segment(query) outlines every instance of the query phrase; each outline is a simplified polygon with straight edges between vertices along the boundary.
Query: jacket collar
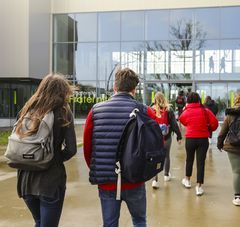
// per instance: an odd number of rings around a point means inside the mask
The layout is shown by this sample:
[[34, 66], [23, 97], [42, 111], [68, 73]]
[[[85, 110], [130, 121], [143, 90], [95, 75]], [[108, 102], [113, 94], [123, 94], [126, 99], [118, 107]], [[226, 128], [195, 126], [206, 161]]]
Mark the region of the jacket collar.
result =
[[134, 99], [134, 97], [130, 94], [127, 92], [119, 92], [117, 93], [112, 96], [113, 98], [116, 97], [126, 97], [130, 99]]
[[186, 105], [186, 108], [197, 108], [201, 107], [201, 104], [199, 103], [190, 103]]
[[225, 110], [225, 114], [228, 115], [240, 115], [240, 107], [236, 107], [234, 108], [228, 108]]

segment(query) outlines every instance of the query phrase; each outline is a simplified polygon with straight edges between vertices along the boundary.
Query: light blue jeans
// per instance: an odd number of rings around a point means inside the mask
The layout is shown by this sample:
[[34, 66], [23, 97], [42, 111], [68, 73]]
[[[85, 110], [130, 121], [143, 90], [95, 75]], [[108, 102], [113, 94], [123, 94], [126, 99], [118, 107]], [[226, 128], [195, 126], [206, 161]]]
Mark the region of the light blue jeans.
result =
[[119, 221], [121, 205], [122, 201], [125, 201], [132, 218], [133, 226], [136, 227], [146, 227], [146, 193], [145, 186], [144, 184], [132, 189], [122, 190], [121, 193], [121, 200], [116, 200], [116, 190], [103, 190], [99, 188], [99, 195], [101, 202], [102, 211], [103, 225], [105, 227], [118, 227], [119, 225]]

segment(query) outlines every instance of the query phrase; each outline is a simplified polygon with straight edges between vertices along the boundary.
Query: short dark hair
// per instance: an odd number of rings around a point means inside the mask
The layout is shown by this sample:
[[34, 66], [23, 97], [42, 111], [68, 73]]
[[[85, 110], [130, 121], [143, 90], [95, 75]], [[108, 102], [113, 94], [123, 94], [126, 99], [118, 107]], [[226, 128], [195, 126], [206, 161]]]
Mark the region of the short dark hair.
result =
[[198, 93], [194, 92], [190, 92], [187, 97], [187, 103], [201, 103], [201, 99]]
[[135, 89], [139, 82], [139, 79], [137, 74], [132, 70], [128, 68], [125, 68], [118, 71], [117, 72], [115, 76], [115, 86], [117, 90], [117, 91], [124, 92], [129, 92]]

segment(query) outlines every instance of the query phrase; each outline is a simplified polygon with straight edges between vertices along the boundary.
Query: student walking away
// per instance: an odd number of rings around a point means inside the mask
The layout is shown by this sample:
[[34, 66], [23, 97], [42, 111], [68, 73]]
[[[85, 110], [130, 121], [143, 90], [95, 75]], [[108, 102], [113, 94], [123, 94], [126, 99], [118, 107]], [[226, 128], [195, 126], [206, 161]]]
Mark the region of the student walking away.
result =
[[192, 175], [192, 172], [195, 154], [196, 154], [197, 170], [197, 184], [195, 188], [196, 190], [196, 195], [202, 195], [204, 192], [202, 186], [204, 182], [205, 162], [207, 150], [209, 145], [208, 138], [211, 132], [208, 130], [215, 131], [218, 126], [218, 121], [214, 114], [209, 110], [202, 106], [200, 97], [198, 93], [190, 92], [187, 98], [187, 104], [185, 109], [178, 120], [186, 127], [185, 138], [186, 136], [186, 144], [185, 142], [186, 155], [185, 178], [183, 178], [182, 183], [186, 188], [191, 188], [191, 184], [190, 179]]
[[[164, 146], [166, 154], [164, 166], [164, 181], [170, 181], [171, 177], [170, 170], [170, 151], [172, 140], [172, 132], [175, 132], [177, 136], [177, 140], [180, 145], [182, 138], [182, 137], [181, 133], [174, 114], [174, 111], [171, 109], [169, 104], [163, 93], [159, 92], [157, 92], [154, 98], [154, 105], [152, 106], [155, 111], [157, 116], [156, 120], [159, 124], [160, 128], [163, 128], [162, 133], [164, 136]], [[152, 182], [152, 187], [156, 189], [160, 187], [159, 186], [158, 176], [156, 176], [154, 180]]]
[[119, 222], [121, 203], [125, 201], [132, 218], [133, 225], [136, 226], [142, 227], [146, 226], [146, 194], [144, 182], [128, 183], [130, 182], [122, 182], [121, 187], [121, 196], [120, 200], [116, 200], [117, 186], [117, 173], [115, 173], [117, 149], [120, 138], [126, 124], [129, 118], [129, 114], [138, 106], [142, 106], [142, 113], [149, 116], [154, 119], [156, 117], [154, 112], [151, 108], [137, 102], [134, 98], [136, 87], [139, 82], [138, 76], [131, 69], [125, 68], [117, 72], [115, 76], [114, 87], [115, 94], [108, 101], [96, 104], [92, 108], [87, 117], [84, 132], [84, 154], [86, 162], [90, 169], [89, 178], [91, 184], [98, 185], [98, 188], [102, 211], [103, 225], [105, 227], [117, 227]]
[[[204, 107], [208, 109], [216, 116], [218, 112], [218, 106], [216, 102], [209, 96], [207, 96], [204, 103]], [[211, 135], [209, 137], [209, 142], [211, 145], [212, 141], [212, 132]]]
[[[43, 78], [37, 90], [24, 106], [19, 114], [18, 121], [16, 128], [16, 133], [23, 138], [32, 135], [37, 132], [40, 122], [46, 114], [52, 111], [54, 115], [53, 132], [53, 140], [54, 156], [50, 165], [46, 170], [36, 171], [18, 170], [17, 187], [18, 195], [23, 198], [34, 219], [36, 227], [57, 227], [60, 219], [65, 195], [66, 183], [66, 171], [63, 163], [71, 158], [76, 152], [76, 140], [72, 114], [68, 104], [69, 96], [72, 94], [71, 87], [65, 78], [62, 76], [54, 74], [50, 74]], [[26, 133], [22, 129], [24, 120], [26, 116], [30, 118], [31, 122]]]
[[176, 104], [178, 112], [178, 119], [181, 114], [186, 104], [186, 99], [184, 95], [184, 92], [181, 90], [178, 95], [175, 102], [176, 102]]
[[240, 206], [240, 93], [237, 93], [235, 97], [234, 103], [234, 107], [226, 109], [226, 113], [225, 111], [226, 116], [223, 123], [221, 127], [221, 131], [219, 132], [217, 144], [218, 149], [221, 151], [223, 150], [227, 152], [228, 156], [231, 166], [233, 175], [233, 179], [234, 197], [232, 201], [234, 205], [239, 206]]
[[216, 102], [210, 97], [212, 96], [207, 96], [204, 103], [204, 107], [207, 108], [216, 116], [218, 112], [218, 106]]

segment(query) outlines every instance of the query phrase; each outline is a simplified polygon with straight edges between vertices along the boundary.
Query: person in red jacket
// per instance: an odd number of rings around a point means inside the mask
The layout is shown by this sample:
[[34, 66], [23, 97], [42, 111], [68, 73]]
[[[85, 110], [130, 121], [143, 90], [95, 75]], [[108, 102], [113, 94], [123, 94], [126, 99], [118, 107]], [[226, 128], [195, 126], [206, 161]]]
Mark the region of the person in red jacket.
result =
[[179, 119], [179, 120], [186, 128], [185, 136], [186, 138], [185, 148], [186, 150], [186, 156], [185, 177], [182, 181], [182, 183], [186, 188], [190, 188], [191, 184], [190, 179], [192, 175], [192, 171], [194, 160], [195, 153], [196, 153], [197, 169], [197, 178], [196, 195], [202, 195], [204, 192], [202, 185], [204, 183], [204, 179], [205, 161], [208, 148], [209, 144], [208, 138], [211, 132], [216, 130], [218, 126], [218, 120], [212, 112], [206, 108], [201, 104], [201, 100], [199, 94], [195, 92], [190, 92], [187, 98], [187, 105], [184, 110]]

